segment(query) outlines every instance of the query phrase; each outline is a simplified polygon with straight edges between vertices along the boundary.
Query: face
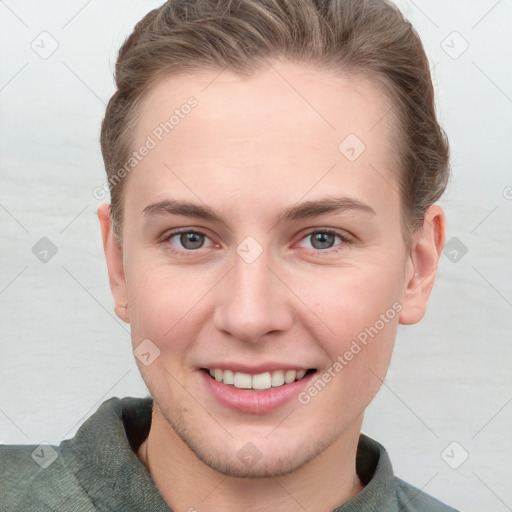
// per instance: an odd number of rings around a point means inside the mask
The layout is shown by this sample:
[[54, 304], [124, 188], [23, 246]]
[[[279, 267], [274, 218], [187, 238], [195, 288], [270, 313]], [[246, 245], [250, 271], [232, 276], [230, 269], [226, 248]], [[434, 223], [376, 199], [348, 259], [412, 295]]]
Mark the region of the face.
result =
[[[393, 159], [393, 126], [386, 98], [370, 80], [333, 76], [326, 71], [277, 61], [272, 67], [246, 80], [231, 74], [205, 71], [162, 79], [143, 103], [134, 134], [134, 149], [151, 146], [127, 177], [123, 207], [122, 253], [114, 247], [111, 230], [103, 226], [109, 272], [118, 314], [131, 325], [134, 349], [144, 342], [146, 361], [136, 361], [155, 403], [153, 427], [177, 435], [200, 459], [217, 471], [236, 476], [264, 476], [284, 474], [300, 467], [347, 438], [358, 439], [364, 409], [375, 395], [387, 370], [398, 323], [412, 323], [420, 318], [426, 292], [418, 299], [411, 283], [424, 271], [420, 253], [407, 251], [402, 235], [396, 164]], [[165, 123], [177, 108], [172, 128]]]

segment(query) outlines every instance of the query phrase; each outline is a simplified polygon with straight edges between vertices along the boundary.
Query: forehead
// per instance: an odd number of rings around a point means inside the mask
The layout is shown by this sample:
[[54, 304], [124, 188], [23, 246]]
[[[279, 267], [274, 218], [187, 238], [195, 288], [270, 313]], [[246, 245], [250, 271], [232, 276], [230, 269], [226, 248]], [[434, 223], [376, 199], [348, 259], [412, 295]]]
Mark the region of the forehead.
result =
[[[277, 199], [283, 198], [294, 202], [310, 188], [312, 194], [324, 194], [333, 188], [347, 187], [354, 193], [378, 196], [383, 200], [397, 193], [382, 184], [396, 181], [393, 159], [393, 122], [388, 99], [375, 83], [360, 76], [335, 74], [324, 70], [286, 62], [275, 62], [263, 71], [258, 71], [248, 78], [241, 77], [226, 70], [204, 70], [182, 75], [165, 77], [155, 84], [141, 105], [133, 136], [133, 146], [136, 150], [151, 139], [153, 147], [130, 175], [140, 200], [165, 195], [171, 189], [175, 193], [188, 195], [183, 185], [190, 191], [208, 195], [212, 202], [226, 194], [252, 197], [263, 188]], [[278, 184], [274, 191], [268, 188]]]
[[380, 134], [384, 133], [386, 123], [378, 123], [390, 110], [389, 102], [376, 82], [355, 74], [336, 74], [332, 71], [293, 63], [275, 61], [263, 71], [255, 71], [248, 79], [226, 70], [199, 70], [186, 74], [166, 76], [155, 83], [140, 106], [138, 125], [135, 134], [139, 138], [150, 132], [184, 104], [192, 97], [197, 100], [199, 108], [194, 109], [194, 119], [173, 131], [182, 131], [196, 128], [195, 124], [219, 121], [218, 132], [230, 132], [240, 137], [253, 135], [272, 137], [272, 127], [277, 123], [295, 125], [297, 120], [302, 123], [302, 132], [310, 138], [327, 137], [326, 143], [337, 139], [351, 129], [363, 139], [368, 138], [367, 133], [382, 124]]

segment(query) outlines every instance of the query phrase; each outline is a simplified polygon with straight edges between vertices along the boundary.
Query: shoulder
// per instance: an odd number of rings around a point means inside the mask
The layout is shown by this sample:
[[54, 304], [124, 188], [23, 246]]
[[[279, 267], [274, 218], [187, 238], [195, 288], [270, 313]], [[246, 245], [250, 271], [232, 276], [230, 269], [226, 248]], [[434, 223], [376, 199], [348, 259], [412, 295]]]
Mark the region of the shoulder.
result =
[[[134, 479], [150, 488], [148, 493], [158, 493], [150, 478], [132, 450], [131, 445], [137, 446], [148, 432], [151, 418], [151, 400], [127, 397], [122, 399], [115, 397], [104, 402], [95, 413], [83, 423], [74, 437], [63, 441], [57, 446], [44, 443], [37, 445], [0, 445], [0, 512], [52, 512], [63, 510], [70, 512], [90, 512], [109, 509], [113, 488], [129, 504], [132, 500], [130, 484]], [[121, 510], [130, 509], [122, 504]], [[148, 498], [144, 495], [139, 500]]]
[[421, 490], [394, 476], [394, 483], [396, 498], [402, 512], [458, 512], [457, 510], [444, 504]]
[[446, 505], [419, 489], [398, 478], [394, 473], [387, 451], [381, 444], [365, 435], [361, 434], [357, 451], [356, 466], [357, 473], [365, 487], [350, 503], [351, 507], [339, 509], [344, 511], [361, 510], [378, 510], [382, 512], [457, 512], [456, 510]]
[[[17, 511], [30, 512], [34, 511], [43, 512], [55, 510], [55, 499], [58, 495], [63, 503], [68, 503], [68, 498], [73, 495], [77, 488], [77, 484], [67, 471], [62, 461], [59, 447], [46, 444], [39, 445], [0, 445], [0, 492], [2, 499], [0, 510], [12, 512]], [[91, 510], [88, 506], [83, 510]]]

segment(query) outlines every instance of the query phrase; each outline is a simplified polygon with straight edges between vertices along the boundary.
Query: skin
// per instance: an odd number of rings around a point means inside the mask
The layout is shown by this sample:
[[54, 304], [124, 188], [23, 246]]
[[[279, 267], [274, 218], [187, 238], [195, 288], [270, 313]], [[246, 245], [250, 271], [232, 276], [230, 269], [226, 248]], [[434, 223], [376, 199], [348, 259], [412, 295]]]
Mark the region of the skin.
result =
[[[398, 324], [414, 324], [423, 317], [445, 237], [444, 212], [435, 204], [426, 211], [424, 226], [414, 233], [410, 251], [405, 246], [400, 223], [401, 204], [393, 152], [394, 126], [387, 99], [373, 82], [288, 62], [273, 62], [271, 67], [245, 79], [227, 72], [199, 70], [186, 76], [166, 77], [155, 85], [142, 105], [134, 136], [134, 147], [139, 147], [158, 124], [193, 95], [199, 104], [128, 174], [123, 205], [122, 243], [115, 239], [106, 203], [98, 211], [116, 314], [131, 325], [133, 348], [149, 337], [161, 353], [148, 367], [136, 361], [155, 403], [150, 434], [137, 453], [172, 510], [297, 510], [299, 504], [307, 510], [330, 511], [363, 489], [355, 469], [355, 453], [365, 409], [378, 390], [387, 371]], [[349, 348], [352, 340], [398, 302], [402, 310], [306, 406], [294, 398], [275, 411], [259, 415], [237, 412], [220, 405], [207, 391], [200, 368], [215, 362], [258, 364], [278, 361], [316, 370], [320, 376]], [[347, 196], [373, 208], [374, 213], [352, 208], [298, 219], [278, 221], [282, 212], [301, 203]], [[144, 215], [146, 206], [166, 200], [185, 201], [214, 210], [219, 220], [164, 213]], [[337, 149], [340, 142], [351, 132], [363, 141], [367, 149], [352, 163]], [[169, 231], [178, 227], [207, 234], [202, 248], [188, 250]], [[263, 251], [253, 263], [247, 263], [235, 250], [248, 235], [255, 239]], [[250, 441], [263, 455], [251, 468], [237, 457], [237, 452]], [[327, 239], [333, 246], [315, 249], [311, 231], [334, 230], [340, 236]]]

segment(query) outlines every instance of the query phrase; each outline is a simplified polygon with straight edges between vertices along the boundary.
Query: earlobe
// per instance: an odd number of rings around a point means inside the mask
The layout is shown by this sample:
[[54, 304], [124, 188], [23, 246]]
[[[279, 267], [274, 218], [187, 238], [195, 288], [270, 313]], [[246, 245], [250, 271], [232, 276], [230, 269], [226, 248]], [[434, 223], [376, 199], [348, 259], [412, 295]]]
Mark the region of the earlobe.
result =
[[410, 254], [408, 258], [402, 302], [403, 307], [399, 319], [400, 324], [413, 324], [419, 322], [425, 314], [427, 303], [435, 281], [438, 263], [445, 240], [445, 217], [442, 208], [438, 205], [432, 205], [425, 213], [423, 226], [415, 232]]
[[98, 206], [97, 211], [102, 237], [104, 252], [108, 271], [110, 288], [114, 299], [116, 315], [122, 320], [129, 324], [129, 317], [127, 305], [127, 298], [126, 285], [123, 262], [122, 246], [115, 236], [112, 226], [110, 214], [110, 205], [105, 203]]

